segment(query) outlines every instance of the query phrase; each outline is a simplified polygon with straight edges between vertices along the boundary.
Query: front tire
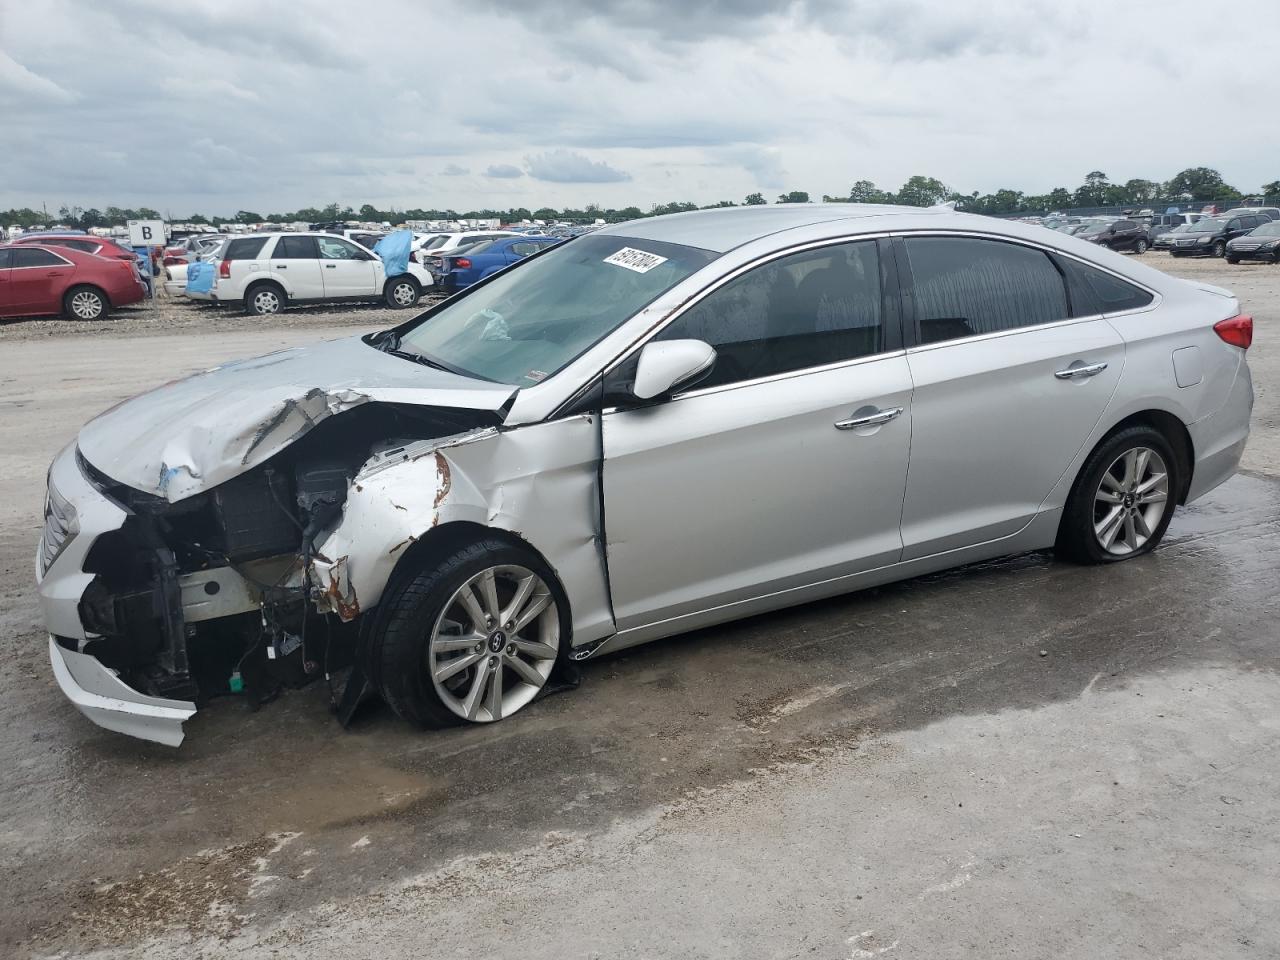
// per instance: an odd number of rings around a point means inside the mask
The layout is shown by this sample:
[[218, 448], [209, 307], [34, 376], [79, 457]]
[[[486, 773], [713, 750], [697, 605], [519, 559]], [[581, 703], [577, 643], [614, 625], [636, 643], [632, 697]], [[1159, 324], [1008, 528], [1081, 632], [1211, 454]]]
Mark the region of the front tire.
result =
[[408, 308], [416, 305], [421, 295], [421, 289], [416, 279], [410, 276], [394, 277], [388, 281], [384, 289], [384, 299], [388, 307], [398, 309]]
[[1212, 254], [1214, 257], [1221, 258], [1225, 256], [1226, 250], [1226, 245], [1225, 241], [1219, 240], [1214, 243], [1212, 247]]
[[1069, 496], [1060, 525], [1055, 549], [1060, 555], [1080, 563], [1098, 564], [1122, 561], [1150, 552], [1160, 543], [1171, 520], [1181, 484], [1180, 464], [1168, 440], [1158, 431], [1142, 424], [1123, 429], [1100, 445], [1086, 461]]
[[1139, 255], [1144, 254], [1148, 248], [1148, 242], [1144, 239], [1139, 239], [1135, 245], [1135, 253]]
[[63, 303], [65, 315], [69, 318], [82, 321], [93, 321], [105, 317], [109, 311], [110, 305], [104, 293], [96, 287], [82, 285], [73, 288], [66, 293]]
[[282, 312], [286, 304], [286, 297], [282, 289], [272, 283], [265, 283], [251, 288], [245, 296], [245, 312], [251, 315], [262, 316], [272, 316]]
[[1226, 256], [1226, 262], [1232, 265], [1236, 265], [1240, 263], [1240, 258], [1235, 256]]
[[485, 539], [463, 547], [403, 580], [390, 596], [387, 614], [377, 629], [370, 652], [373, 674], [384, 699], [399, 716], [423, 728], [437, 728], [470, 723], [497, 722], [524, 708], [536, 698], [567, 654], [569, 639], [568, 603], [551, 570], [532, 552], [497, 539]]

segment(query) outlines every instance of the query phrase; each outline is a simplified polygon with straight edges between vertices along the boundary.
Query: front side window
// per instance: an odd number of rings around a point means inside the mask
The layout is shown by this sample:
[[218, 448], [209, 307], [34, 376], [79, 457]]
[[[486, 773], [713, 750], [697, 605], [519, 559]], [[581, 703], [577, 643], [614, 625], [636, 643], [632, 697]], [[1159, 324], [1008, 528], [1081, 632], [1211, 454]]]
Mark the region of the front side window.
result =
[[858, 241], [799, 252], [757, 267], [732, 280], [700, 301], [660, 333], [657, 340], [694, 339], [705, 341], [716, 349], [717, 357], [713, 371], [698, 386], [716, 386], [814, 367], [878, 353], [883, 349], [882, 300], [878, 252], [875, 241]]
[[365, 259], [365, 254], [354, 245], [342, 239], [325, 236], [315, 238], [317, 242], [321, 259], [340, 260], [360, 260]]
[[959, 237], [913, 237], [905, 240], [913, 281], [913, 295], [921, 344], [925, 344], [1037, 325], [1067, 319], [1069, 313], [1064, 281], [1047, 254], [1039, 250], [1001, 241]]
[[0, 249], [0, 269], [4, 269], [11, 266], [11, 250], [7, 249]]
[[695, 247], [618, 236], [597, 234], [583, 237], [496, 275], [492, 280], [448, 302], [400, 338], [399, 349], [441, 363], [462, 374], [513, 385], [531, 386], [553, 375], [670, 288], [711, 262], [718, 254]]

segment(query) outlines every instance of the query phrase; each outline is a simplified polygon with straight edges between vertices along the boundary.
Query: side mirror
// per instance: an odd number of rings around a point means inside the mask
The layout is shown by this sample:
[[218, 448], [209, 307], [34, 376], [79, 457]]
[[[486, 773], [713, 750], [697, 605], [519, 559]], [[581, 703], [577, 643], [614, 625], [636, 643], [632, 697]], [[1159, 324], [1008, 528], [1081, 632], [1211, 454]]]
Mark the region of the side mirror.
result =
[[632, 392], [639, 400], [651, 400], [669, 393], [678, 387], [689, 383], [700, 375], [709, 372], [716, 360], [716, 352], [709, 344], [698, 340], [652, 341], [644, 347], [639, 356]]

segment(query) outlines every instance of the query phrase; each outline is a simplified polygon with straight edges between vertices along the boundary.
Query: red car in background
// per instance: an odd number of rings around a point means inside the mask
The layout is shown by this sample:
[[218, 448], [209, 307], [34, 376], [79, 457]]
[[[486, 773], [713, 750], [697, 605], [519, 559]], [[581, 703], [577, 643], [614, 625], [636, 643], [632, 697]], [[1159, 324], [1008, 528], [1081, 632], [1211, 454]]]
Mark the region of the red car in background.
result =
[[146, 288], [139, 276], [132, 260], [108, 258], [53, 244], [28, 243], [0, 245], [0, 317], [64, 314], [72, 319], [95, 320], [106, 316], [110, 309], [140, 301], [146, 296]]
[[86, 234], [62, 234], [41, 233], [36, 235], [14, 239], [11, 244], [24, 244], [49, 245], [69, 248], [104, 257], [136, 261], [140, 259], [134, 251], [109, 238], [104, 238]]

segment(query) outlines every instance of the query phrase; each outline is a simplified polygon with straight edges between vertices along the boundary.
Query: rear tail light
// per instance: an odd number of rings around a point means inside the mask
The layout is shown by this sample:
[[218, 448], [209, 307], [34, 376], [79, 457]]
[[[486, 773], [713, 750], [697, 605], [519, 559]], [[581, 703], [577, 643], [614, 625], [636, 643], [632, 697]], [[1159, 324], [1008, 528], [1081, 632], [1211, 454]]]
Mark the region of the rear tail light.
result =
[[1215, 324], [1213, 329], [1224, 342], [1247, 350], [1251, 345], [1253, 337], [1253, 317], [1246, 315], [1240, 315], [1221, 321]]
[[453, 263], [456, 268], [463, 269], [468, 269], [472, 267], [472, 263], [467, 257], [460, 257], [453, 260]]
[[219, 263], [218, 274], [220, 278], [230, 278], [230, 265], [231, 261], [223, 259]]

